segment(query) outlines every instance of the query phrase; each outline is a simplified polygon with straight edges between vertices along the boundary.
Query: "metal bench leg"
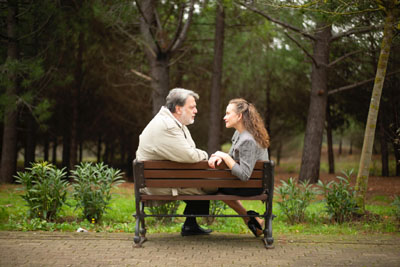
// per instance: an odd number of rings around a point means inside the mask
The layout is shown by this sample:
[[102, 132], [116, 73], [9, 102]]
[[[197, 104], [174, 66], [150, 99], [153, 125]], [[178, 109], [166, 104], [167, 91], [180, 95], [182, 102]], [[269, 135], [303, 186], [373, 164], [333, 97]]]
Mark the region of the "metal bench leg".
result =
[[[137, 248], [141, 247], [141, 237], [139, 235], [140, 219], [138, 218], [140, 217], [136, 217], [135, 233], [134, 240], [134, 247]], [[138, 216], [138, 213], [137, 215]]]
[[267, 249], [273, 249], [274, 247], [273, 243], [274, 241], [273, 237], [272, 236], [272, 219], [266, 220], [266, 223], [267, 221], [264, 231], [264, 239], [263, 237], [264, 244]]
[[[146, 235], [145, 237], [147, 231], [145, 225], [145, 218], [143, 215], [140, 219], [141, 226], [140, 230], [141, 244], [142, 244], [147, 241]], [[142, 201], [141, 206], [141, 214], [145, 215], [144, 209], [145, 207], [144, 203]]]
[[266, 249], [272, 249], [274, 248], [273, 241], [274, 243], [274, 239], [272, 236], [272, 222], [274, 215], [272, 215], [272, 216], [268, 218], [266, 215], [265, 220], [265, 227], [263, 231], [264, 235], [263, 241]]

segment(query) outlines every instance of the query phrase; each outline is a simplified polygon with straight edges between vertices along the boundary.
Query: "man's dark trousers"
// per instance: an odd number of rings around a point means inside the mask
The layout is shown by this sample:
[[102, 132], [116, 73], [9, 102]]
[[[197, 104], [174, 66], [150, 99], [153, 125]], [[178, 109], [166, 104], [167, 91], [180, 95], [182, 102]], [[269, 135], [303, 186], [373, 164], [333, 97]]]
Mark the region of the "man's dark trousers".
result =
[[[210, 201], [208, 200], [185, 200], [186, 206], [184, 211], [184, 215], [208, 215], [209, 213], [209, 209]], [[197, 217], [187, 217], [185, 222], [184, 225], [187, 226], [193, 226], [197, 225], [196, 218]]]

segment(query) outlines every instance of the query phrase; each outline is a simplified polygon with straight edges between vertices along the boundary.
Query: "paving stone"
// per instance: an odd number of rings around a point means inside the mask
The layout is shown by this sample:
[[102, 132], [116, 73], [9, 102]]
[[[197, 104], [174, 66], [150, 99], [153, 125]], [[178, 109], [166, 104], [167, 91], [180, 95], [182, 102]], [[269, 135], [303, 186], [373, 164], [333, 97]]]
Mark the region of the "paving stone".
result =
[[275, 237], [275, 249], [266, 250], [261, 240], [254, 238], [250, 235], [239, 235], [214, 233], [209, 236], [181, 237], [178, 233], [168, 234], [152, 234], [147, 236], [149, 240], [145, 243], [143, 248], [133, 248], [133, 234], [95, 233], [28, 232], [5, 232], [0, 232], [0, 266], [145, 266], [282, 266], [400, 266], [400, 235], [365, 235], [356, 238], [351, 236], [285, 235]]

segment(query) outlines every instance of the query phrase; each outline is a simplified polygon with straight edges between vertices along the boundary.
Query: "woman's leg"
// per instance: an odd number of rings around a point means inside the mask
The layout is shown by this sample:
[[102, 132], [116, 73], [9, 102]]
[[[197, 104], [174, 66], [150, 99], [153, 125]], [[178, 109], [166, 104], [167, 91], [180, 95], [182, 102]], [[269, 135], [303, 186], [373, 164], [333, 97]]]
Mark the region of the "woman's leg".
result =
[[[234, 210], [240, 215], [247, 215], [247, 211], [239, 200], [225, 200], [224, 202], [230, 207]], [[249, 217], [242, 217], [242, 218], [247, 226], [250, 219]], [[261, 226], [263, 226], [264, 222], [264, 221], [257, 217], [255, 217]], [[262, 230], [260, 230], [258, 229], [259, 234], [262, 234]]]
[[[239, 200], [224, 200], [225, 203], [234, 210], [240, 215], [247, 215], [247, 211], [246, 210], [242, 204]], [[242, 217], [242, 218], [246, 224], [248, 223], [249, 219], [249, 217]]]

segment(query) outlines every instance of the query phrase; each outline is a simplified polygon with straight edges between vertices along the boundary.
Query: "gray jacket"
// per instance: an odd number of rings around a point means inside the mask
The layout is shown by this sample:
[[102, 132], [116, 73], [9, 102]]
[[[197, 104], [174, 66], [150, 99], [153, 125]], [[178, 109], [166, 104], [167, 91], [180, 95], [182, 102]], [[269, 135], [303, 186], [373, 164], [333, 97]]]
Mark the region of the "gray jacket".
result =
[[229, 154], [235, 161], [239, 161], [233, 167], [231, 173], [238, 178], [243, 181], [249, 180], [255, 164], [259, 160], [269, 160], [268, 150], [259, 146], [252, 135], [247, 131], [243, 131], [241, 134], [236, 130], [232, 138], [232, 146], [229, 152]]

